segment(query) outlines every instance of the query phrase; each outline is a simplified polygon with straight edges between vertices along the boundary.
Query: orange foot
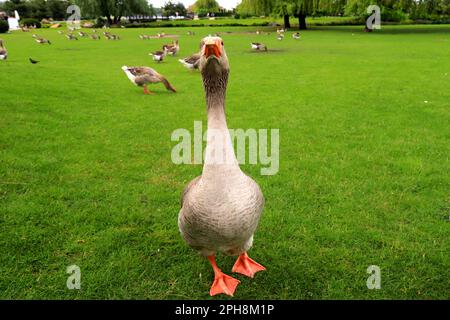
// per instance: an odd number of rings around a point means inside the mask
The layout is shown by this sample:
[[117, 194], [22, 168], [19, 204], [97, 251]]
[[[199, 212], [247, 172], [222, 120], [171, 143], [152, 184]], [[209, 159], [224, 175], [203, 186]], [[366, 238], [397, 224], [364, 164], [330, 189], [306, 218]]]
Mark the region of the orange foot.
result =
[[212, 286], [210, 290], [210, 295], [212, 296], [223, 293], [228, 295], [233, 296], [237, 286], [240, 282], [240, 281], [232, 277], [225, 274], [217, 267], [214, 256], [209, 256], [208, 258], [214, 270], [215, 278]]
[[246, 252], [243, 252], [238, 258], [232, 269], [232, 272], [235, 272], [240, 273], [249, 277], [253, 278], [255, 273], [257, 272], [266, 270], [266, 268], [261, 265], [250, 258], [248, 256]]
[[144, 87], [144, 94], [153, 95], [154, 93], [150, 91], [147, 87]]

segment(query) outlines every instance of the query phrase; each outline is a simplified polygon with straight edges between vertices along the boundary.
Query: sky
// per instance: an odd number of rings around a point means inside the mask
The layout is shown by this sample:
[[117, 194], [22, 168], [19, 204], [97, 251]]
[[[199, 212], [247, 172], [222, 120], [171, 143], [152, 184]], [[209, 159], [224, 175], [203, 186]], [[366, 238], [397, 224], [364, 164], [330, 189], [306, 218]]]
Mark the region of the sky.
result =
[[[235, 8], [238, 3], [242, 1], [240, 0], [217, 0], [220, 6], [225, 7], [223, 8], [230, 9]], [[168, 0], [148, 0], [149, 4], [150, 3], [155, 7], [162, 7], [166, 1], [167, 2], [169, 1]], [[187, 7], [193, 4], [196, 0], [172, 0], [174, 3], [181, 2]]]

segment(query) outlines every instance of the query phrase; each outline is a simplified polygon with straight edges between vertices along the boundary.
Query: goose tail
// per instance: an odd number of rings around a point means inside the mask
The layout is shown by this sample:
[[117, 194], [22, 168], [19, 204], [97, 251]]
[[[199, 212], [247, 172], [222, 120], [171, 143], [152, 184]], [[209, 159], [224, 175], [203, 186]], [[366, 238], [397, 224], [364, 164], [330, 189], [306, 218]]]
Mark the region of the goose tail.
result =
[[176, 90], [169, 82], [166, 78], [162, 77], [161, 80], [164, 85], [165, 86], [167, 90], [169, 90], [173, 92], [176, 92]]
[[192, 65], [188, 63], [183, 59], [182, 59], [177, 60], [187, 68], [190, 69], [192, 68]]

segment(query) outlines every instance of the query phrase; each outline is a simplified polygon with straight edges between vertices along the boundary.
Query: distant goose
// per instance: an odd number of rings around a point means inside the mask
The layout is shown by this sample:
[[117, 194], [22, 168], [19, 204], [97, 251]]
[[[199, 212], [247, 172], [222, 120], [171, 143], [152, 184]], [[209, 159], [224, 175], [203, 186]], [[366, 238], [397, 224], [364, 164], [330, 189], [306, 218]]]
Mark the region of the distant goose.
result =
[[35, 60], [34, 60], [31, 58], [29, 58], [29, 60], [32, 64], [36, 64], [40, 62]]
[[158, 33], [157, 36], [159, 38], [161, 38], [165, 36], [165, 33]]
[[191, 31], [189, 31], [188, 30], [187, 35], [191, 36], [195, 35], [195, 32]]
[[143, 34], [139, 36], [140, 39], [145, 40], [150, 38], [150, 36], [148, 35]]
[[108, 40], [120, 40], [120, 37], [117, 35], [112, 34], [108, 33], [104, 33], [105, 38]]
[[277, 29], [277, 33], [279, 34], [283, 34], [285, 31], [285, 29]]
[[172, 55], [176, 55], [178, 52], [180, 48], [179, 49], [179, 44], [178, 39], [171, 44], [166, 44], [162, 46], [163, 50], [167, 51], [167, 54]]
[[251, 44], [251, 48], [254, 50], [261, 50], [259, 51], [263, 50], [266, 51], [268, 50], [266, 45], [265, 45], [261, 43], [255, 42], [257, 43], [252, 42]]
[[280, 34], [277, 36], [277, 40], [281, 41], [282, 40], [284, 39], [284, 35]]
[[6, 60], [8, 56], [8, 53], [6, 47], [5, 48], [4, 43], [2, 39], [0, 39], [0, 60]]
[[186, 68], [191, 69], [198, 69], [199, 65], [200, 58], [200, 54], [198, 53], [196, 53], [192, 55], [183, 59], [179, 59], [179, 62], [183, 64]]
[[51, 43], [48, 39], [42, 38], [36, 38], [36, 42], [40, 44], [46, 44], [46, 43], [50, 45]]
[[301, 36], [299, 32], [297, 32], [292, 35], [293, 39], [300, 39]]
[[131, 82], [136, 85], [144, 88], [144, 94], [152, 94], [148, 88], [148, 84], [155, 83], [163, 83], [167, 90], [174, 92], [176, 92], [176, 90], [168, 81], [165, 77], [157, 72], [153, 69], [149, 67], [131, 67], [123, 66], [122, 69], [125, 73]]
[[83, 32], [84, 31], [79, 31], [78, 33], [80, 37], [87, 37], [88, 36], [87, 33]]
[[72, 34], [66, 34], [66, 38], [69, 40], [78, 40], [78, 38]]
[[163, 50], [165, 51], [158, 51], [151, 53], [148, 54], [153, 57], [153, 60], [158, 62], [162, 62], [167, 53], [167, 51]]
[[96, 34], [92, 34], [91, 36], [90, 34], [91, 39], [96, 40], [100, 40], [100, 36]]

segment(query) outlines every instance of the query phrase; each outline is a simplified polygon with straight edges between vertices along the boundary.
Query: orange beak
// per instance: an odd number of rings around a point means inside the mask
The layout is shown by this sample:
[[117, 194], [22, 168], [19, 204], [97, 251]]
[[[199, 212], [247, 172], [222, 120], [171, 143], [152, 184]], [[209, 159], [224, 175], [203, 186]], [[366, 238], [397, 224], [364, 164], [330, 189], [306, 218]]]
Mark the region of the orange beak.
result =
[[221, 53], [220, 45], [217, 43], [212, 41], [210, 42], [205, 43], [204, 48], [204, 54], [206, 57], [207, 58], [211, 56], [211, 55], [215, 55], [218, 59], [219, 57], [220, 59]]

